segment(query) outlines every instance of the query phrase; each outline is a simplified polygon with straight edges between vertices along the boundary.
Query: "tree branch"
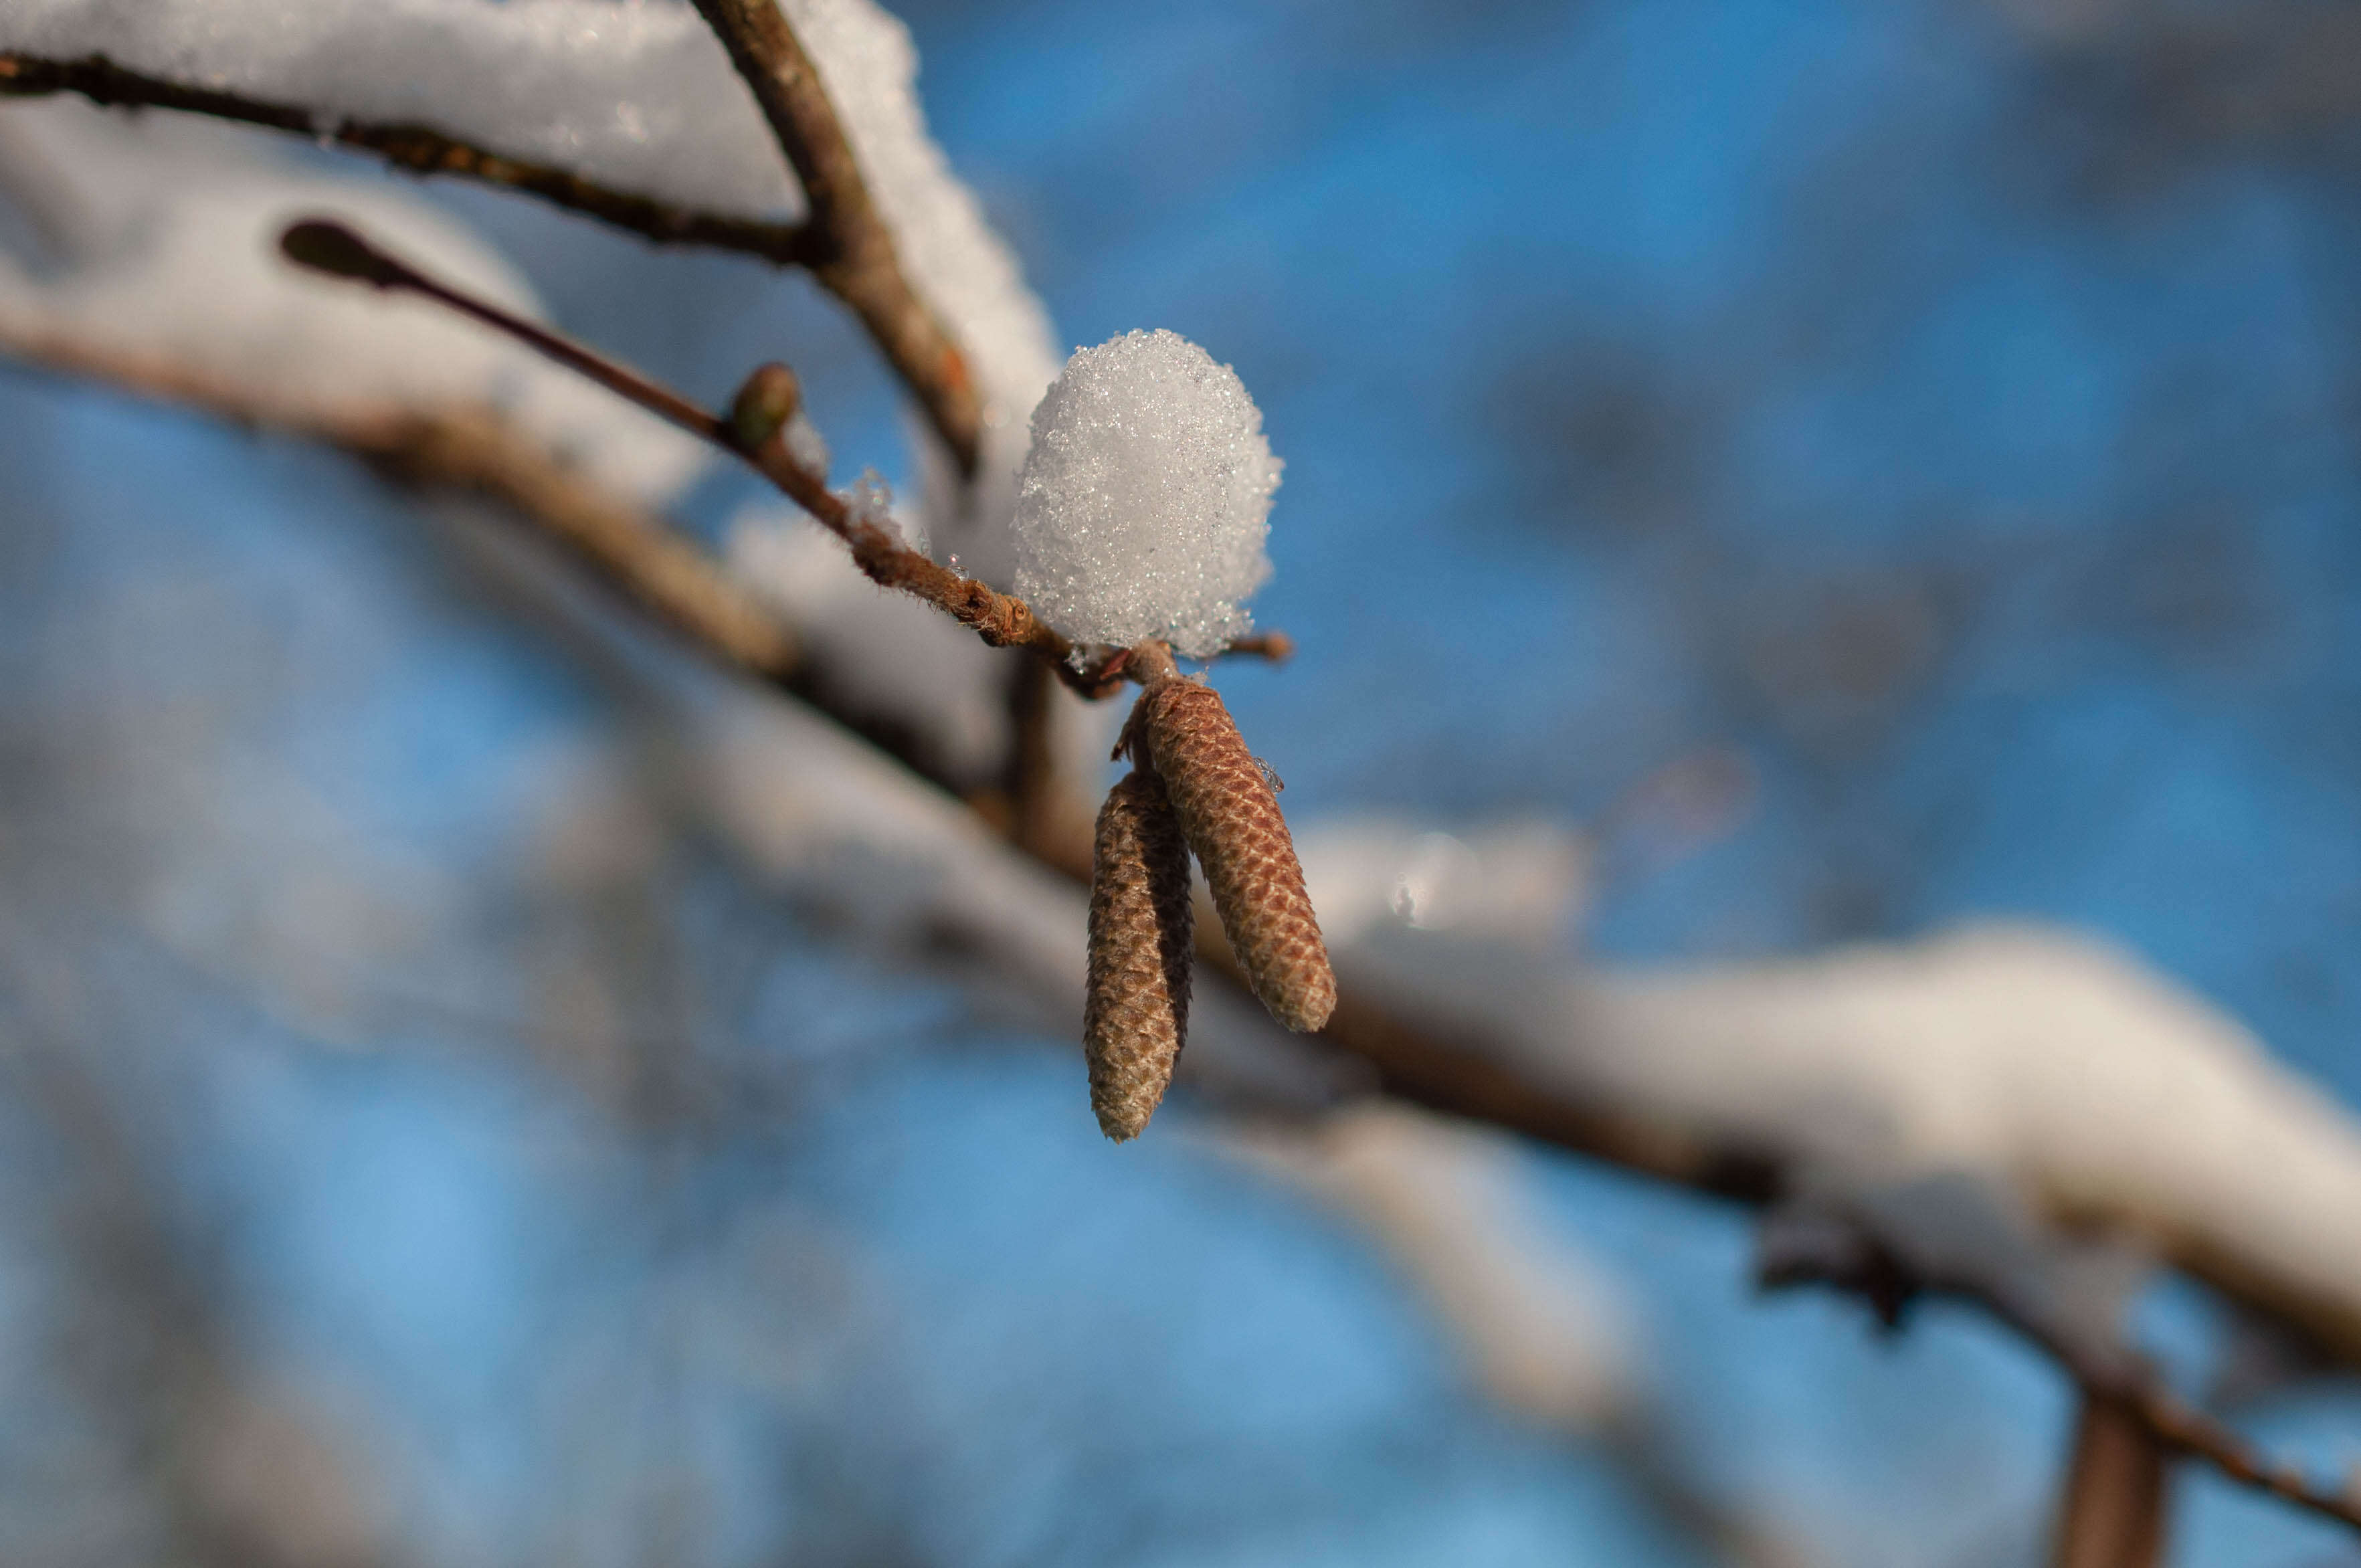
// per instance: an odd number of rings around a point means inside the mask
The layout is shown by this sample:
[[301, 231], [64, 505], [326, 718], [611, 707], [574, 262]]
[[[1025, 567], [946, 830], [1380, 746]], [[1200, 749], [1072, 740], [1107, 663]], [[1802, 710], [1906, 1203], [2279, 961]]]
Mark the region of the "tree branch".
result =
[[696, 246], [756, 256], [778, 265], [808, 267], [820, 247], [809, 225], [777, 223], [679, 206], [609, 188], [552, 166], [511, 159], [423, 125], [341, 120], [324, 124], [312, 108], [260, 100], [225, 91], [174, 82], [118, 65], [101, 53], [71, 61], [0, 51], [0, 96], [38, 96], [71, 92], [103, 106], [153, 107], [192, 113], [333, 143], [379, 157], [396, 169], [421, 175], [449, 175], [514, 190], [662, 244]]
[[2079, 1412], [2065, 1493], [2060, 1504], [2050, 1568], [2157, 1568], [2164, 1547], [2169, 1453], [2138, 1414], [2114, 1400], [2085, 1393]]
[[1048, 674], [1037, 661], [1026, 661], [1013, 669], [1006, 697], [1011, 743], [1002, 782], [1009, 817], [1007, 835], [1018, 847], [1030, 850], [1049, 840], [1070, 826], [1061, 818], [1072, 807], [1060, 780], [1051, 739], [1053, 689]]
[[805, 190], [809, 214], [803, 224], [774, 223], [676, 205], [609, 188], [555, 167], [511, 158], [423, 125], [325, 119], [312, 109], [148, 75], [96, 54], [73, 60], [0, 52], [0, 97], [75, 93], [103, 105], [171, 109], [268, 128], [368, 152], [410, 172], [463, 177], [526, 193], [663, 244], [695, 245], [756, 256], [778, 265], [802, 267], [854, 312], [946, 444], [962, 473], [973, 473], [983, 423], [982, 405], [967, 359], [945, 327], [912, 290], [817, 72], [770, 0], [700, 0], [699, 6], [750, 88]]
[[2178, 1453], [2202, 1461], [2235, 1481], [2356, 1530], [2361, 1530], [2361, 1499], [2314, 1484], [2296, 1470], [2260, 1454], [2235, 1429], [2174, 1395], [2138, 1354], [2117, 1346], [2096, 1347], [2000, 1281], [1960, 1272], [1934, 1271], [1901, 1256], [1870, 1228], [1862, 1227], [1855, 1249], [1833, 1267], [1823, 1259], [1784, 1262], [1763, 1272], [1766, 1289], [1817, 1282], [1861, 1296], [1888, 1324], [1898, 1324], [1902, 1308], [1920, 1297], [1941, 1297], [1971, 1304], [2009, 1328], [2067, 1372], [2086, 1405], [2061, 1537], [2091, 1542], [2079, 1550], [2116, 1553], [2060, 1562], [2060, 1568], [2147, 1568], [2161, 1547], [2161, 1464]]
[[559, 334], [428, 276], [374, 247], [343, 224], [312, 219], [291, 226], [281, 239], [289, 258], [315, 270], [391, 291], [417, 293], [500, 331], [752, 466], [850, 546], [856, 565], [878, 586], [910, 592], [970, 627], [990, 646], [1020, 648], [1050, 663], [1069, 684], [1087, 696], [1104, 696], [1115, 689], [1120, 678], [1073, 668], [1074, 644], [1037, 618], [1023, 600], [955, 572], [904, 544], [887, 526], [858, 510], [793, 456], [783, 436], [786, 407], [758, 438], [738, 422], [704, 411], [668, 388]]
[[806, 266], [859, 315], [881, 350], [921, 403], [963, 473], [974, 472], [983, 414], [969, 364], [952, 336], [905, 277], [891, 233], [874, 204], [840, 120], [812, 62], [773, 0], [695, 0], [698, 9], [742, 76], [806, 192], [811, 228], [825, 248]]
[[[701, 550], [633, 508], [611, 500], [489, 412], [401, 411], [376, 404], [336, 409], [280, 403], [168, 361], [94, 349], [61, 338], [0, 334], [0, 353], [145, 396], [194, 407], [242, 425], [283, 431], [335, 445], [410, 481], [456, 485], [500, 499], [639, 603], [723, 661], [794, 692], [794, 641], [768, 610], [751, 601]], [[1674, 1184], [1760, 1206], [1779, 1199], [1787, 1185], [1787, 1163], [1779, 1150], [1736, 1148], [1611, 1105], [1587, 1103], [1510, 1067], [1478, 1042], [1460, 1042], [1347, 992], [1323, 1037], [1368, 1064], [1385, 1091], [1433, 1110], [1519, 1132], [1538, 1141]], [[2110, 1401], [2163, 1452], [2198, 1458], [2234, 1480], [2360, 1530], [2361, 1508], [2257, 1453], [2236, 1431], [2164, 1390], [2135, 1359], [2096, 1356], [1983, 1280], [1920, 1278], [1887, 1257], [1872, 1288], [1861, 1277], [1819, 1277], [1885, 1300], [1931, 1292], [1974, 1303], [2052, 1358], [2090, 1398]], [[1057, 841], [1025, 847], [1038, 861], [1087, 881], [1088, 845]], [[697, 413], [709, 438], [745, 456], [723, 422]], [[2235, 1291], [2242, 1282], [2212, 1275], [2202, 1256], [2177, 1260], [2192, 1273]], [[1202, 956], [1228, 973], [1235, 965], [1214, 930]], [[849, 508], [805, 476], [851, 528]], [[2239, 1292], [2263, 1310], [2287, 1318], [2282, 1304]], [[895, 754], [926, 777], [926, 768], [904, 749]], [[955, 583], [967, 582], [927, 562], [932, 571]]]
[[[314, 270], [386, 290], [416, 293], [492, 327], [749, 465], [851, 547], [855, 565], [879, 587], [912, 593], [970, 628], [990, 646], [1018, 648], [1045, 662], [1069, 686], [1089, 698], [1104, 697], [1121, 685], [1126, 658], [1121, 651], [1084, 666], [1075, 644], [1037, 617], [1024, 600], [946, 567], [903, 543], [896, 532], [829, 489], [822, 477], [802, 466], [783, 436], [797, 396], [792, 373], [778, 366], [761, 367], [740, 391], [740, 412], [728, 419], [707, 412], [670, 389], [580, 344], [423, 273], [335, 222], [315, 219], [296, 223], [283, 235], [280, 247], [291, 260]], [[1261, 639], [1251, 651], [1268, 657], [1292, 645], [1280, 635]]]

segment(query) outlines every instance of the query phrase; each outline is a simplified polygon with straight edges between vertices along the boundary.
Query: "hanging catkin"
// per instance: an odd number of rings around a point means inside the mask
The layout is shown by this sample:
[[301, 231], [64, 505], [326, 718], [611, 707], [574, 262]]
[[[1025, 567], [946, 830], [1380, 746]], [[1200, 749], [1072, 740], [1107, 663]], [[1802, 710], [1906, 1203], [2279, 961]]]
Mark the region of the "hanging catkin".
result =
[[1203, 870], [1225, 934], [1254, 991], [1275, 1019], [1292, 1031], [1315, 1031], [1326, 1022], [1336, 1000], [1334, 976], [1291, 840], [1269, 779], [1246, 747], [1217, 692], [1189, 678], [1172, 675], [1151, 681], [1136, 707], [1129, 734], [1136, 750], [1143, 745], [1164, 785], [1180, 827]]
[[1136, 770], [1114, 787], [1097, 818], [1088, 929], [1088, 980], [1083, 1038], [1093, 1108], [1104, 1135], [1120, 1143], [1143, 1130], [1164, 1094], [1184, 1040], [1192, 956], [1192, 917], [1187, 847], [1160, 781], [1152, 773]]

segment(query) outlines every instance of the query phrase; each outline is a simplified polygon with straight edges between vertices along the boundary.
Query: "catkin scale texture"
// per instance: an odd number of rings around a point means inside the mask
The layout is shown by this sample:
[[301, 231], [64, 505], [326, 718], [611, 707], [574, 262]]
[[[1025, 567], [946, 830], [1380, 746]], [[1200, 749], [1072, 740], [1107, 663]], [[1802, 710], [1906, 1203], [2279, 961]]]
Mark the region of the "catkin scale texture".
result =
[[1088, 927], [1088, 987], [1085, 1004], [1084, 1042], [1093, 1110], [1106, 1136], [1120, 1143], [1143, 1130], [1166, 1091], [1185, 1036], [1193, 937], [1188, 849], [1162, 784], [1155, 775], [1136, 770], [1112, 789], [1097, 818]]
[[1251, 989], [1277, 1021], [1293, 1031], [1314, 1031], [1326, 1023], [1336, 1000], [1334, 976], [1291, 839], [1270, 782], [1247, 748], [1217, 693], [1189, 679], [1158, 681], [1143, 694], [1134, 721], [1189, 843], [1202, 866], [1229, 943], [1246, 971]]

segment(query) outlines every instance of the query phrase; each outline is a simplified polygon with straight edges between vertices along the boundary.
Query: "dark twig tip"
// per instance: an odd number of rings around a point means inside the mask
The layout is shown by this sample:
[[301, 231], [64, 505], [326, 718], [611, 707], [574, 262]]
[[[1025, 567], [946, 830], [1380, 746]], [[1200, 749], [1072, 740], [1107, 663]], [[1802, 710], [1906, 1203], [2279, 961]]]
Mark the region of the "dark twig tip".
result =
[[402, 287], [412, 281], [411, 270], [381, 253], [344, 225], [327, 219], [306, 219], [293, 224], [280, 235], [280, 248], [289, 260], [310, 270], [366, 282], [380, 288]]

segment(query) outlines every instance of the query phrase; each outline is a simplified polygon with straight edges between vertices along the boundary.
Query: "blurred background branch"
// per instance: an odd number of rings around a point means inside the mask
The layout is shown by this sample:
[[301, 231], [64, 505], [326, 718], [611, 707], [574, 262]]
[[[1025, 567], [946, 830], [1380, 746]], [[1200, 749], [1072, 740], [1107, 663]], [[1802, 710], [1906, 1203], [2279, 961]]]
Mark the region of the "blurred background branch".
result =
[[[1096, 335], [1147, 299], [1195, 312], [1273, 406], [1294, 464], [1281, 537], [1326, 542], [1281, 562], [1310, 652], [1240, 708], [1310, 808], [1313, 894], [1339, 956], [1345, 1007], [1305, 1049], [1223, 986], [1184, 1061], [1181, 1131], [1127, 1165], [1069, 1133], [1081, 905], [1070, 876], [1107, 736], [1070, 694], [877, 593], [670, 435], [456, 327], [307, 292], [267, 266], [269, 237], [324, 209], [530, 315], [531, 291], [453, 214], [528, 258], [585, 334], [645, 354], [670, 385], [726, 387], [790, 319], [807, 383], [860, 351], [752, 283], [655, 288], [657, 273], [585, 232], [436, 187], [449, 206], [192, 135], [16, 104], [0, 113], [0, 333], [26, 364], [359, 455], [412, 493], [390, 503], [269, 440], [230, 443], [27, 378], [8, 389], [29, 521], [1, 554], [0, 866], [49, 937], [18, 921], [5, 1003], [38, 997], [106, 1115], [137, 1119], [59, 1158], [148, 1153], [122, 1234], [194, 1370], [149, 1382], [125, 1450], [162, 1458], [87, 1495], [225, 1561], [739, 1560], [764, 1540], [822, 1561], [1298, 1557], [1364, 1511], [1387, 1521], [1356, 1559], [1521, 1560], [1499, 1534], [1631, 1562], [2266, 1563], [2321, 1546], [2286, 1516], [2228, 1513], [2208, 1470], [2350, 1521], [2326, 1474], [2347, 1454], [2361, 1284], [2334, 1237], [2361, 1212], [2342, 970], [2342, 380], [2322, 312], [2348, 260], [2334, 93], [2288, 86], [2337, 34], [2301, 7], [2014, 6], [1761, 21], [1705, 126], [1640, 113], [1694, 97], [1698, 21], [1540, 16], [1531, 7], [1452, 20], [1414, 6], [1192, 22], [1235, 27], [1205, 74], [1126, 75], [1120, 106], [1057, 155], [1095, 169], [1108, 126], [1186, 125], [1189, 157], [1130, 150], [1176, 217], [986, 189]], [[284, 21], [291, 43], [219, 29], [253, 67], [227, 88], [112, 49], [102, 17], [74, 48], [26, 48], [50, 5], [0, 24], [21, 89], [203, 94], [184, 106], [462, 167], [651, 237], [807, 244], [799, 195], [752, 105], [635, 130], [536, 130], [521, 32], [571, 14], [489, 6], [472, 41], [503, 93], [411, 83], [424, 13], [391, 7], [375, 82], [316, 93], [299, 75], [336, 8]], [[861, 492], [981, 581], [1035, 365], [968, 304], [945, 305], [949, 266], [921, 242], [903, 282], [972, 349], [979, 417], [963, 484], [930, 479], [918, 430], [917, 505]], [[1409, 149], [1583, 192], [1580, 235], [1547, 212], [1451, 210], [1482, 284], [1422, 257], [1380, 314], [1294, 291], [1305, 277], [1379, 290], [1385, 256], [1312, 263], [1404, 191], [1473, 201], [1456, 180], [1422, 183]], [[617, 105], [702, 113], [735, 88], [727, 62], [676, 6], [606, 8], [569, 68]], [[1469, 1387], [1544, 1437], [1400, 1392], [1426, 1352], [1367, 1303], [1358, 1258], [1259, 1180], [1332, 1205], [1424, 1306]], [[1835, 1283], [1910, 1325], [1878, 1361], [1806, 1303], [1698, 1305], [1748, 1276]], [[537, 1470], [587, 1494], [532, 1524], [508, 1491], [428, 1449], [572, 1434]], [[517, 541], [538, 537], [770, 694], [717, 683]], [[1302, 151], [1397, 51], [1443, 99]], [[1411, 579], [1488, 637], [1435, 659], [1413, 616], [1363, 616]], [[1543, 158], [1525, 111], [1451, 96], [1457, 72], [1599, 122]], [[1042, 155], [980, 104], [1036, 102], [1023, 82], [952, 103], [1012, 167]], [[1018, 71], [990, 27], [925, 11], [970, 70]], [[1595, 1457], [1613, 1480], [1532, 1526], [1518, 1512]], [[1271, 119], [1184, 113], [1237, 71]], [[2017, 907], [2114, 932], [1953, 927]], [[889, 418], [830, 417], [854, 452], [895, 451]], [[1761, 1412], [1823, 1407], [1816, 1461]], [[2224, 521], [2154, 520], [2153, 496], [2213, 494]], [[146, 1332], [92, 1335], [93, 1366], [139, 1365]], [[71, 1132], [76, 1116], [30, 1092], [0, 1113]], [[1437, 299], [1479, 302], [1397, 362]], [[1234, 223], [1191, 204], [1191, 178], [1245, 203]], [[852, 57], [815, 34], [805, 86]], [[782, 433], [812, 473], [829, 461], [806, 423]], [[519, 1331], [493, 1302], [565, 1299]], [[1595, 903], [1598, 941], [1578, 952], [1571, 911]]]
[[[599, 494], [488, 415], [269, 411], [181, 367], [127, 363], [56, 344], [5, 344], [7, 351], [47, 367], [110, 380], [126, 389], [189, 403], [210, 413], [324, 442], [386, 467], [406, 481], [470, 489], [503, 502], [724, 663], [783, 681], [794, 670], [794, 634], [664, 523]], [[1495, 1041], [1488, 1051], [1439, 1039], [1367, 1003], [1339, 1015], [1326, 1037], [1376, 1067], [1381, 1086], [1416, 1103], [1540, 1137], [1568, 1150], [1724, 1196], [1771, 1203], [1806, 1185], [1809, 1154], [1777, 1146], [1768, 1131], [1741, 1151], [1719, 1150], [1696, 1128], [1651, 1129], [1644, 1117], [1609, 1102], [1592, 1111], [1499, 1058], [1514, 1050]], [[1869, 1255], [1841, 1263], [1788, 1257], [1765, 1272], [1777, 1284], [1823, 1277], [1869, 1294], [1888, 1316], [1919, 1292], [1944, 1291], [1983, 1307], [2058, 1361], [2091, 1399], [2105, 1402], [2117, 1422], [2136, 1422], [2155, 1452], [2187, 1453], [2235, 1479], [2361, 1529], [2361, 1507], [2257, 1455], [2234, 1434], [2139, 1378], [2114, 1344], [2082, 1345], [2026, 1299], [2008, 1272], [2015, 1260], [1979, 1256], [1953, 1274], [1914, 1257], [1910, 1234], [1866, 1233]], [[2143, 1541], [2148, 1514], [2113, 1496], [2072, 1508], [2066, 1533]], [[2122, 1459], [2113, 1448], [2092, 1460], [2080, 1440], [2074, 1489], [2120, 1490]], [[2193, 1227], [2191, 1219], [2167, 1212], [2106, 1215], [2161, 1239]], [[2288, 1307], [2302, 1321], [2332, 1324], [2361, 1304], [2325, 1301]], [[1215, 919], [1198, 923], [1224, 975], [1239, 980]], [[1086, 883], [1088, 850], [1061, 846], [1049, 866]], [[2214, 1284], [2252, 1290], [2251, 1263], [2237, 1263]], [[2212, 1259], [2194, 1252], [2183, 1264], [2202, 1276]], [[2254, 1304], [2276, 1311], [2281, 1302], [2266, 1293]], [[2103, 1468], [2099, 1479], [2079, 1480], [2091, 1464]], [[991, 921], [989, 897], [972, 917]]]

